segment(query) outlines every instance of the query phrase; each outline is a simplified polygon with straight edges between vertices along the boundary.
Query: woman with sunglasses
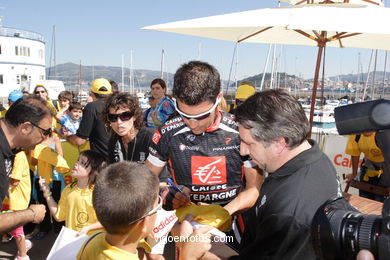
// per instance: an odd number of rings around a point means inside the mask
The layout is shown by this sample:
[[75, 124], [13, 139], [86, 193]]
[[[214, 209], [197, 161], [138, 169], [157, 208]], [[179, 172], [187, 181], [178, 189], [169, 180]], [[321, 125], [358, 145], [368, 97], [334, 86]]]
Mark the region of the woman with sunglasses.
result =
[[107, 128], [112, 132], [108, 147], [109, 164], [125, 160], [143, 163], [147, 157], [149, 152], [148, 150], [154, 130], [144, 127], [143, 114], [136, 97], [126, 93], [115, 93], [107, 99], [103, 109], [103, 119]]
[[57, 110], [54, 105], [52, 100], [49, 97], [48, 90], [42, 85], [36, 85], [36, 87], [34, 89], [33, 94], [40, 97], [46, 102], [46, 106], [52, 111], [53, 115], [56, 115], [57, 111]]
[[170, 98], [166, 96], [167, 88], [165, 81], [159, 78], [155, 78], [151, 83], [151, 93], [157, 105], [153, 109], [152, 107], [147, 115], [146, 120], [147, 127], [156, 128], [163, 124], [169, 117], [171, 115], [175, 112], [175, 109], [173, 103]]

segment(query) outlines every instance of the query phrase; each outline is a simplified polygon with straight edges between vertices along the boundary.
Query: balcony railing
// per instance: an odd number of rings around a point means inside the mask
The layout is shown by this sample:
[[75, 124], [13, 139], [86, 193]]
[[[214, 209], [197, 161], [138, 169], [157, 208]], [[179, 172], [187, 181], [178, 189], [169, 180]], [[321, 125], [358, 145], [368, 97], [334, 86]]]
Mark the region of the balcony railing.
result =
[[17, 37], [25, 39], [35, 40], [37, 41], [44, 42], [44, 37], [40, 34], [34, 32], [18, 29], [14, 28], [2, 27], [0, 25], [0, 36], [13, 37]]

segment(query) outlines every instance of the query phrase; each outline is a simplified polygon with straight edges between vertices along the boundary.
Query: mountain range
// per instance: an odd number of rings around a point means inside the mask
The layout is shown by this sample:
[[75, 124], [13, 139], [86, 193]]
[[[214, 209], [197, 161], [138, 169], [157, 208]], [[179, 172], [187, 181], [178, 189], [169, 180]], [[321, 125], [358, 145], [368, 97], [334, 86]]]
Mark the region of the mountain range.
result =
[[[53, 67], [46, 68], [47, 79], [55, 79], [63, 81], [65, 85], [68, 89], [76, 89], [80, 87], [80, 81], [83, 88], [88, 88], [88, 85], [93, 79], [102, 77], [117, 82], [120, 88], [122, 88], [121, 84], [122, 80], [122, 68], [114, 66], [89, 66], [74, 64], [76, 63], [68, 63], [60, 64]], [[132, 71], [132, 80], [134, 88], [140, 90], [150, 89], [150, 83], [153, 79], [161, 77], [161, 73], [162, 72], [144, 69], [137, 69]], [[277, 79], [280, 86], [284, 88], [290, 88], [296, 85], [302, 85], [302, 83], [312, 81], [312, 79], [307, 80], [284, 73], [277, 73]], [[329, 77], [326, 80], [336, 82], [341, 81], [353, 83], [357, 81], [358, 75], [356, 74], [346, 74]], [[251, 81], [256, 87], [260, 87], [262, 79], [262, 74], [258, 74], [238, 81], [237, 84], [243, 81]], [[123, 87], [125, 90], [129, 88], [130, 76], [130, 68], [123, 68], [124, 82]], [[167, 83], [169, 89], [172, 89], [173, 77], [173, 73], [164, 73], [163, 78]], [[375, 74], [375, 82], [383, 82], [384, 75], [383, 71], [377, 71]], [[266, 73], [265, 76], [264, 85], [266, 88], [270, 86], [271, 78], [271, 73]], [[235, 89], [236, 82], [222, 80], [222, 85], [225, 86], [229, 83], [229, 89]], [[367, 73], [362, 73], [360, 76], [360, 81], [365, 82], [367, 77]], [[386, 78], [389, 78], [390, 72], [386, 73]], [[369, 80], [373, 79], [373, 73], [371, 73]]]

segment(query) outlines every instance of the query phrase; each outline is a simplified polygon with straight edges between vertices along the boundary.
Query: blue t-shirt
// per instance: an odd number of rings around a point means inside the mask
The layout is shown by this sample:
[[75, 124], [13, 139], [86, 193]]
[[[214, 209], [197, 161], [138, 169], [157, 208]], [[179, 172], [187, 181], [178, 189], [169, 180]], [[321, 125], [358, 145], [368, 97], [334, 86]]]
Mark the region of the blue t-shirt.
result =
[[61, 116], [61, 121], [58, 123], [62, 126], [61, 127], [60, 131], [61, 135], [64, 135], [64, 132], [68, 132], [72, 135], [75, 135], [80, 124], [82, 118], [80, 118], [76, 120], [72, 118], [69, 114], [68, 114]]
[[[171, 114], [173, 114], [175, 110], [174, 105], [172, 101], [169, 97], [165, 96], [156, 106], [155, 109], [151, 108], [150, 109], [147, 115], [146, 120], [146, 126], [149, 127], [156, 128], [165, 122]], [[157, 115], [157, 119], [158, 123], [153, 121], [152, 114], [153, 114], [156, 113]]]

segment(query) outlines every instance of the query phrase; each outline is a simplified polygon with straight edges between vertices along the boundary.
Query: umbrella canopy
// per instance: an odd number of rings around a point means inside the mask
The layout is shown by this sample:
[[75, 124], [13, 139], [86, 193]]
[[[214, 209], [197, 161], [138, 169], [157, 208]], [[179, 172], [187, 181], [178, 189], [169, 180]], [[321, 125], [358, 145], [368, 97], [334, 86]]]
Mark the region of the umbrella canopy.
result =
[[390, 8], [381, 7], [376, 5], [365, 5], [340, 3], [330, 4], [318, 4], [314, 3], [274, 8], [269, 8], [214, 16], [168, 23], [144, 27], [141, 29], [146, 29], [190, 35], [236, 42], [288, 44], [297, 45], [319, 46], [313, 86], [312, 101], [310, 112], [310, 125], [312, 127], [320, 65], [324, 46], [337, 47], [351, 47], [390, 50]]
[[382, 0], [279, 0], [282, 2], [287, 2], [293, 5], [319, 3], [350, 3], [355, 4], [374, 5], [383, 6], [383, 4]]
[[[300, 5], [284, 7], [262, 9], [214, 16], [168, 23], [144, 27], [142, 29], [155, 30], [237, 42], [260, 43], [270, 43], [300, 45], [318, 46], [318, 40], [326, 41], [326, 47], [351, 47], [390, 50], [390, 8], [347, 4], [312, 4], [310, 5]], [[326, 31], [326, 38], [321, 39], [320, 35], [322, 31]]]

